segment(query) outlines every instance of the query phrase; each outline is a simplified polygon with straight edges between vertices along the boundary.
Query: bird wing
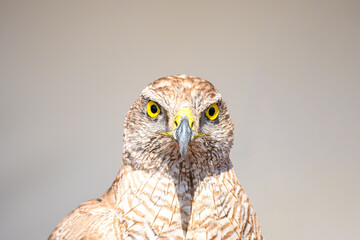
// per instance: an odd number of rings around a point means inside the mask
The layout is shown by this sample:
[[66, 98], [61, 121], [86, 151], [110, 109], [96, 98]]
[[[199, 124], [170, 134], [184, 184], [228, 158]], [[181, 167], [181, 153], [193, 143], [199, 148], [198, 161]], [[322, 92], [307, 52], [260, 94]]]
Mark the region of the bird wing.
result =
[[246, 204], [242, 204], [242, 210], [244, 214], [246, 213], [244, 221], [245, 220], [246, 221], [242, 230], [242, 235], [245, 239], [250, 240], [261, 240], [263, 239], [262, 235], [259, 221], [255, 211], [250, 203]]
[[82, 204], [78, 207], [73, 210], [70, 214], [61, 221], [51, 234], [47, 240], [64, 239], [70, 240], [75, 239], [82, 239], [86, 240], [97, 239], [121, 239], [121, 224], [118, 217], [116, 216], [116, 212], [104, 203], [101, 198], [97, 198], [86, 202]]
[[247, 195], [240, 184], [235, 174], [234, 169], [229, 170], [231, 178], [235, 181], [233, 183], [233, 187], [231, 191], [235, 197], [236, 201], [233, 205], [238, 206], [234, 208], [238, 212], [234, 215], [241, 219], [235, 219], [240, 225], [242, 239], [251, 240], [263, 240], [260, 224], [256, 213]]

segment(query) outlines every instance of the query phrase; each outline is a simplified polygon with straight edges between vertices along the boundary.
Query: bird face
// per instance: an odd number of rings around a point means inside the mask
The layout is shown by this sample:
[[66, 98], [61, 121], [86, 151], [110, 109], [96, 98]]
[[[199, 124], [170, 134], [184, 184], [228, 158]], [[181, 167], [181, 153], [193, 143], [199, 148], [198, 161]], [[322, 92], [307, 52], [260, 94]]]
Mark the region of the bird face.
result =
[[233, 125], [224, 102], [222, 101], [221, 96], [211, 83], [201, 78], [179, 75], [159, 79], [147, 86], [129, 111], [125, 122], [124, 143], [124, 162], [139, 167], [147, 169], [167, 166], [172, 162], [180, 160], [203, 165], [209, 164], [213, 166], [228, 160], [229, 154], [233, 139]]

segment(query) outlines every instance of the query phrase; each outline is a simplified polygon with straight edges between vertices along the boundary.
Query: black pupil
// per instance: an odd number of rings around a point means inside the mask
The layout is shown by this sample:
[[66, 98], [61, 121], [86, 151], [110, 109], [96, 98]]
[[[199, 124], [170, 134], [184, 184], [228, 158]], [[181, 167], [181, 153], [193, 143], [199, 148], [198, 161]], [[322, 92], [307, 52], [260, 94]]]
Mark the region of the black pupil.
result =
[[151, 111], [154, 115], [156, 113], [158, 109], [156, 105], [152, 105], [151, 107]]
[[213, 107], [212, 106], [209, 110], [209, 115], [212, 116], [215, 114], [215, 108]]

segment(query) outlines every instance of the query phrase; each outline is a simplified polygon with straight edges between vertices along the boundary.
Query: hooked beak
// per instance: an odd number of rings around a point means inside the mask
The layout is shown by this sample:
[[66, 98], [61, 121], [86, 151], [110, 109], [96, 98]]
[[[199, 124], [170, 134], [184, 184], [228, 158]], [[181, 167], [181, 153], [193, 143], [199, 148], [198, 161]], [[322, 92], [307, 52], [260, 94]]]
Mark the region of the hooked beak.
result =
[[192, 140], [198, 137], [203, 136], [206, 134], [202, 133], [195, 132], [194, 127], [194, 123], [195, 121], [192, 114], [191, 110], [188, 108], [183, 108], [181, 109], [180, 109], [175, 118], [175, 129], [171, 131], [167, 132], [158, 132], [161, 134], [173, 137], [179, 145], [181, 157], [184, 159], [189, 145]]
[[195, 135], [195, 133], [190, 126], [190, 125], [189, 121], [187, 117], [183, 117], [180, 121], [180, 123], [176, 129], [174, 130], [172, 134], [175, 139], [179, 145], [181, 157], [184, 159], [187, 151], [188, 146], [191, 141]]

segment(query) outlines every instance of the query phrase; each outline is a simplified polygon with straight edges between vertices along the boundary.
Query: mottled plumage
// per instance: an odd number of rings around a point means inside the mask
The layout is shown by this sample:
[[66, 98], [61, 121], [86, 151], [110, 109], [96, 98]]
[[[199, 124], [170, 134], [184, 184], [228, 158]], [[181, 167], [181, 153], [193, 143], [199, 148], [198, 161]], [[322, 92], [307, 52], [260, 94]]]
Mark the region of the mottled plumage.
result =
[[[200, 78], [180, 75], [158, 79], [146, 87], [130, 109], [126, 117], [124, 129], [124, 142], [122, 166], [110, 189], [101, 197], [84, 203], [70, 213], [66, 218], [62, 220], [52, 233], [48, 239], [247, 239], [262, 239], [260, 227], [257, 216], [236, 177], [229, 156], [233, 141], [233, 125], [225, 104], [212, 84]], [[155, 117], [151, 117], [147, 109], [150, 100], [161, 110]], [[206, 113], [213, 103], [218, 107], [218, 116], [212, 121]], [[210, 109], [210, 115], [214, 116], [215, 109]], [[184, 149], [181, 154], [179, 144]]]

